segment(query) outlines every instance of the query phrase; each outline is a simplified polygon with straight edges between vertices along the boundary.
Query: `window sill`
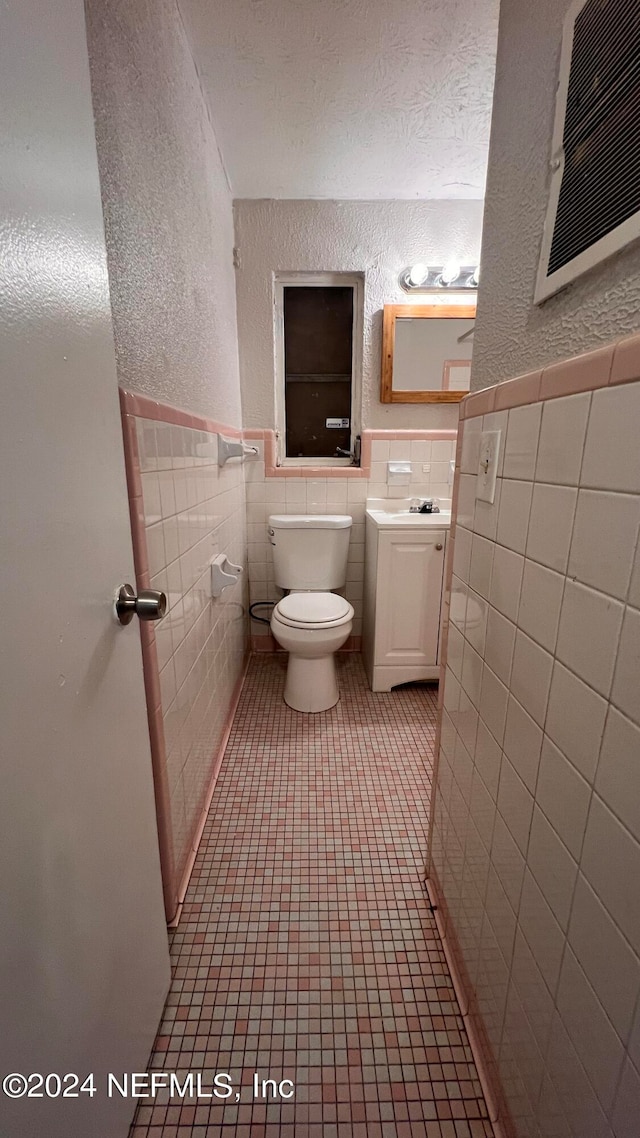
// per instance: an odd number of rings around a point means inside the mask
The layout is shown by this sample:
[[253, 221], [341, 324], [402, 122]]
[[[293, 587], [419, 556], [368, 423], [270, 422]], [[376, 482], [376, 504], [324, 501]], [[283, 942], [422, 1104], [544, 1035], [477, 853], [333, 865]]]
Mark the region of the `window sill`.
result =
[[249, 428], [244, 431], [243, 438], [248, 441], [263, 440], [264, 454], [264, 473], [266, 478], [327, 479], [335, 478], [366, 479], [370, 477], [370, 446], [363, 454], [361, 467], [353, 467], [344, 460], [345, 465], [308, 465], [314, 460], [306, 460], [307, 465], [295, 464], [295, 460], [284, 460], [295, 465], [280, 466], [276, 465], [276, 432], [272, 429], [257, 429]]
[[351, 465], [335, 466], [326, 465], [322, 466], [300, 465], [288, 465], [278, 466], [266, 466], [265, 473], [266, 478], [278, 477], [306, 479], [339, 478], [368, 478], [370, 472], [362, 467], [355, 467]]
[[348, 457], [327, 456], [327, 457], [306, 458], [298, 457], [286, 457], [280, 461], [283, 468], [292, 467], [299, 469], [307, 467], [314, 468], [322, 467], [340, 469], [347, 469], [352, 465]]

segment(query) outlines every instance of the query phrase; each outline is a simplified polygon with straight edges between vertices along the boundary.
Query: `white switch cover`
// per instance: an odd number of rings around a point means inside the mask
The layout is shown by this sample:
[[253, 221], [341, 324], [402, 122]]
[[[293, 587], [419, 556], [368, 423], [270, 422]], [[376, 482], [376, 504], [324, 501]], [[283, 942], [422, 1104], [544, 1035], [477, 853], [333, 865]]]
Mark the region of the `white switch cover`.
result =
[[480, 451], [476, 490], [476, 499], [493, 503], [495, 496], [496, 480], [501, 438], [501, 430], [482, 432], [480, 439]]

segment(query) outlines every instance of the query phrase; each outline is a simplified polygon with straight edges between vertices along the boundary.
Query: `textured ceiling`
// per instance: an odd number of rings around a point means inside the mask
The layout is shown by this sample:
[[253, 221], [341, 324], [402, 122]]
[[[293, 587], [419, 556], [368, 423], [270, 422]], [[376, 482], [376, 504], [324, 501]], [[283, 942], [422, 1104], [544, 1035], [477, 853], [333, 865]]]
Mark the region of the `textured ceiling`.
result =
[[233, 192], [236, 197], [372, 199], [415, 198], [481, 198], [484, 192], [497, 32], [498, 0], [180, 0], [180, 6]]

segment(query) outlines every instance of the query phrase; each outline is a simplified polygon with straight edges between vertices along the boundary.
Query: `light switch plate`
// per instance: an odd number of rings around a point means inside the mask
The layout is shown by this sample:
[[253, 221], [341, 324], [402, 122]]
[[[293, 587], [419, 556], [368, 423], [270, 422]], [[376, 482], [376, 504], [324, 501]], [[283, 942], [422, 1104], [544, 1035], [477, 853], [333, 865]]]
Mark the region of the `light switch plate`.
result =
[[480, 448], [476, 490], [476, 499], [490, 503], [494, 502], [501, 437], [501, 430], [483, 432], [480, 437]]

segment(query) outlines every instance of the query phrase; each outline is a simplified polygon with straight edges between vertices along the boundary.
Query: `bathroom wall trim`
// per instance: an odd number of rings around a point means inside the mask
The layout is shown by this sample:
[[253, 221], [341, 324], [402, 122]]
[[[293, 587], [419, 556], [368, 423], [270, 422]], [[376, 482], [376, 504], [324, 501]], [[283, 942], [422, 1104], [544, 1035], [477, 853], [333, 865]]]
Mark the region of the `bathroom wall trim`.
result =
[[428, 429], [416, 430], [410, 429], [398, 430], [370, 429], [362, 430], [361, 467], [347, 467], [278, 466], [276, 462], [276, 432], [272, 429], [260, 429], [250, 428], [243, 431], [243, 437], [248, 440], [264, 440], [265, 478], [298, 478], [320, 479], [333, 478], [352, 478], [369, 479], [371, 470], [371, 444], [374, 440], [399, 441], [418, 441], [455, 440], [458, 432], [454, 429]]
[[636, 334], [599, 349], [582, 354], [470, 394], [461, 401], [459, 430], [456, 455], [451, 534], [448, 544], [448, 557], [445, 573], [445, 590], [442, 649], [439, 689], [439, 712], [434, 754], [433, 793], [431, 805], [426, 876], [427, 888], [460, 1008], [465, 1024], [495, 1133], [498, 1138], [514, 1138], [516, 1132], [500, 1080], [496, 1059], [477, 1005], [474, 988], [468, 977], [456, 928], [448, 914], [445, 896], [432, 861], [433, 822], [436, 809], [443, 691], [447, 664], [450, 600], [456, 536], [457, 502], [465, 427], [468, 421], [491, 413], [640, 380], [640, 335]]
[[[139, 624], [150, 743], [165, 913], [168, 921], [175, 914], [178, 901], [177, 894], [172, 822], [168, 808], [169, 796], [164, 733], [162, 718], [158, 660], [153, 625], [140, 620]], [[146, 412], [134, 410], [134, 398], [150, 404], [155, 402], [139, 396], [134, 396], [120, 388], [120, 401], [135, 574], [138, 589], [151, 587], [145, 532], [141, 474], [135, 416]]]
[[151, 419], [179, 426], [205, 431], [211, 433], [222, 433], [236, 437], [243, 437], [241, 428], [217, 421], [158, 401], [154, 399], [125, 389], [120, 387], [120, 401], [122, 414], [142, 418]]
[[[395, 441], [419, 441], [456, 440], [457, 429], [404, 429], [400, 430], [370, 429], [362, 431], [361, 467], [293, 466], [282, 467], [276, 465], [276, 431], [272, 429], [240, 428], [185, 411], [120, 387], [120, 396], [122, 415], [151, 419], [190, 428], [242, 438], [246, 440], [264, 440], [265, 477], [270, 478], [371, 478], [371, 444], [374, 440]], [[139, 479], [136, 485], [141, 496]]]
[[507, 409], [596, 389], [604, 386], [623, 384], [637, 380], [640, 375], [640, 335], [636, 334], [599, 349], [560, 361], [539, 370], [533, 371], [466, 396], [460, 403], [460, 421], [484, 414]]
[[[212, 761], [211, 774], [202, 810], [190, 841], [190, 853], [182, 876], [178, 879], [175, 865], [172, 823], [168, 807], [169, 793], [159, 671], [154, 625], [142, 620], [139, 624], [151, 752], [165, 911], [169, 926], [174, 928], [177, 923], [196, 855], [246, 673], [248, 652], [230, 704], [220, 745]], [[145, 528], [141, 473], [136, 424], [136, 418], [150, 419], [178, 426], [236, 437], [243, 437], [239, 428], [188, 412], [145, 396], [119, 388], [120, 402], [136, 583], [139, 589], [151, 587]]]
[[448, 917], [446, 905], [436, 873], [432, 873], [426, 882], [429, 899], [434, 915], [455, 993], [473, 1056], [495, 1138], [516, 1138], [515, 1128], [506, 1104], [495, 1066], [493, 1055], [463, 962], [456, 934]]

